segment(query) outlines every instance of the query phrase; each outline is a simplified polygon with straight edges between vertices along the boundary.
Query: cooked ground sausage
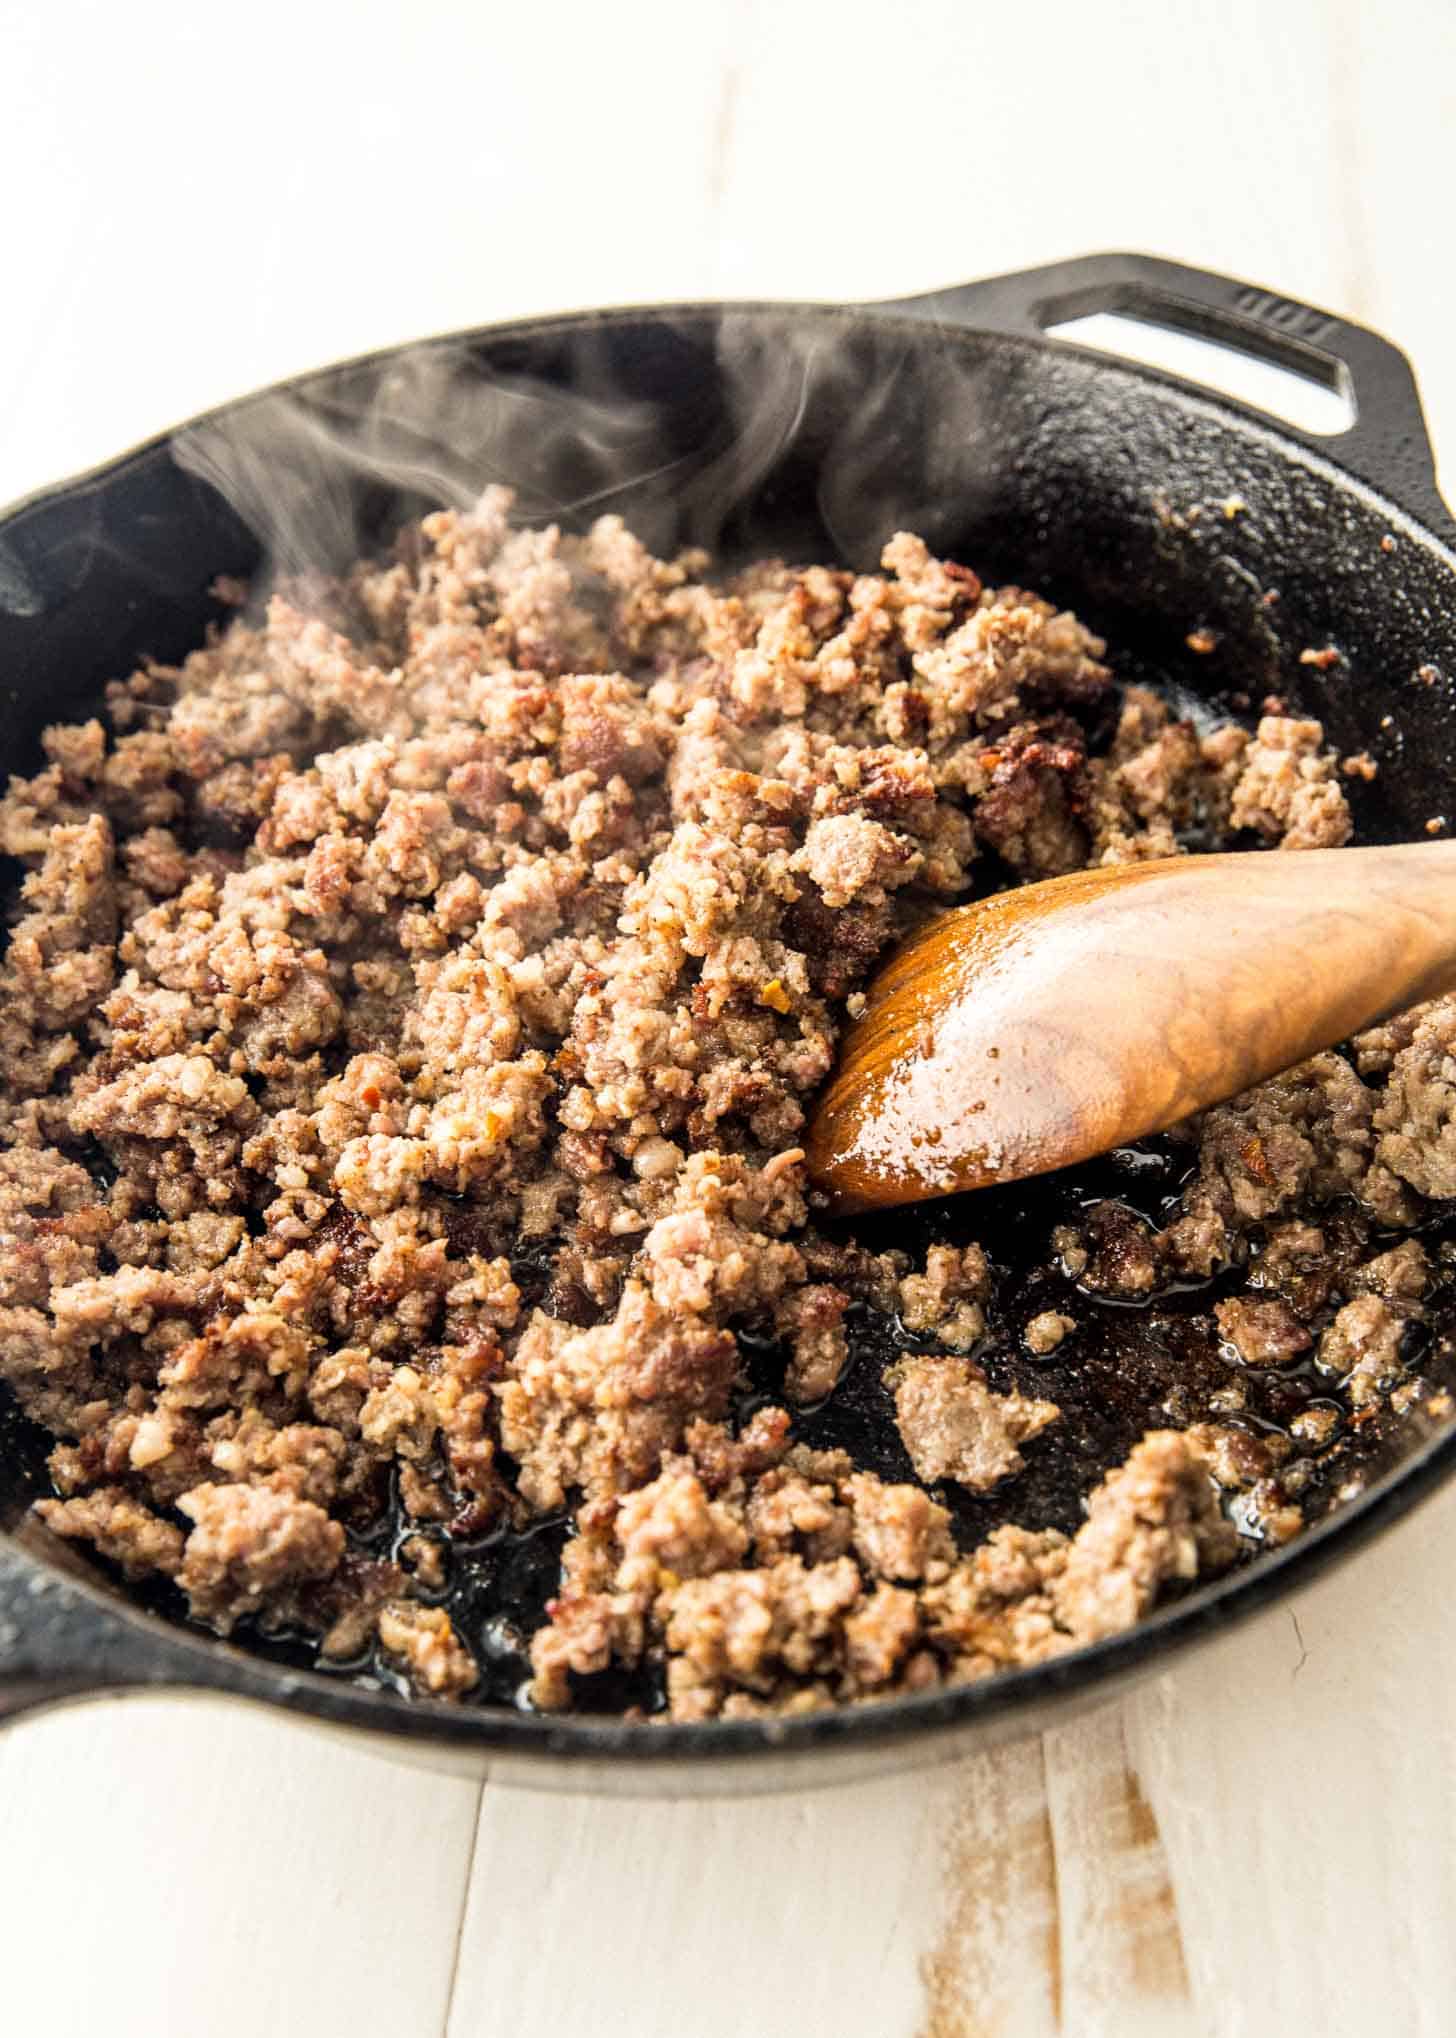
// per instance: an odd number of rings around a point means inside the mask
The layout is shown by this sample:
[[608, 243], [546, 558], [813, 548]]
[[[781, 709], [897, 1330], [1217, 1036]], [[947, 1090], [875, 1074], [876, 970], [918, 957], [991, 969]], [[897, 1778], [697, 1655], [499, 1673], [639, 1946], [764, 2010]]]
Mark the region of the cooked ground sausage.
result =
[[[939, 1481], [984, 1491], [1010, 1480], [1064, 1428], [1057, 1402], [991, 1386], [980, 1364], [998, 1273], [978, 1244], [876, 1253], [818, 1229], [799, 1140], [849, 1006], [890, 941], [969, 887], [1160, 854], [1244, 828], [1286, 849], [1347, 839], [1346, 795], [1318, 724], [1281, 718], [1201, 734], [1143, 688], [1114, 693], [1103, 644], [1071, 616], [896, 536], [874, 575], [768, 562], [715, 582], [701, 553], [658, 561], [613, 517], [579, 538], [511, 527], [503, 490], [426, 519], [387, 560], [243, 612], [175, 669], [151, 665], [110, 691], [109, 719], [47, 732], [47, 764], [0, 803], [0, 849], [26, 866], [0, 982], [0, 1377], [55, 1440], [44, 1519], [126, 1570], [170, 1578], [211, 1626], [309, 1628], [335, 1656], [369, 1648], [427, 1694], [457, 1698], [477, 1684], [480, 1635], [457, 1630], [440, 1596], [480, 1535], [569, 1514], [559, 1584], [530, 1646], [534, 1702], [563, 1707], [594, 1672], [657, 1661], [676, 1717], [800, 1709], [1029, 1663], [1135, 1622], [1164, 1591], [1227, 1565], [1238, 1544], [1218, 1497], [1275, 1478], [1277, 1457], [1217, 1425], [1184, 1437], [1166, 1414], [1091, 1493], [1079, 1533], [1012, 1523], [967, 1548]], [[1314, 1362], [1369, 1400], [1405, 1378], [1403, 1334], [1421, 1319], [1428, 1274], [1418, 1248], [1368, 1245], [1453, 1190], [1452, 1010], [1443, 1005], [1366, 1038], [1358, 1067], [1328, 1055], [1205, 1117], [1178, 1207], [1160, 1224], [1108, 1200], [1044, 1243], [1096, 1307], [1247, 1262], [1250, 1287], [1219, 1302], [1218, 1323], [1244, 1369]], [[861, 1310], [896, 1316], [909, 1346], [889, 1379], [913, 1480], [794, 1442], [797, 1409], [832, 1402]], [[1326, 1244], [1302, 1213], [1342, 1197], [1368, 1216], [1363, 1264], [1310, 1286]], [[1045, 1360], [1079, 1320], [1044, 1305], [1024, 1325], [1026, 1350]], [[748, 1346], [780, 1353], [776, 1395], [743, 1402]], [[392, 1492], [407, 1521], [398, 1563], [367, 1546]]]

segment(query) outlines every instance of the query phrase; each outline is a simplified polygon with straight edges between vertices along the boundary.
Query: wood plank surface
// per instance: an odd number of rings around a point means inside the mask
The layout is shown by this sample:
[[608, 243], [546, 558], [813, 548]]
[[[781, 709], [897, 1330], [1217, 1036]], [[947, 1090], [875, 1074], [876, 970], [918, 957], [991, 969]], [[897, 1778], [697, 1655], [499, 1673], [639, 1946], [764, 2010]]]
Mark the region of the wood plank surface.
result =
[[[115, 10], [87, 0], [0, 0], [0, 163], [7, 200], [0, 376], [0, 500], [106, 455], [180, 416], [285, 372], [415, 333], [569, 304], [714, 294], [872, 299], [1114, 244], [1217, 266], [1371, 320], [1417, 358], [1437, 441], [1456, 463], [1456, 295], [1443, 214], [1456, 151], [1456, 13], [1441, 1], [1227, 0], [1218, 8], [1028, 0], [1016, 11], [937, 1], [497, 9], [464, 4], [253, 7], [240, 17], [159, 0]], [[1456, 2031], [1456, 1620], [1441, 1595], [1456, 1518], [1448, 1493], [1303, 1598], [1079, 1723], [933, 1772], [838, 1791], [732, 1803], [615, 1803], [456, 1782], [393, 1765], [258, 1712], [161, 1700], [80, 1707], [0, 1734], [0, 1927], [6, 2028], [61, 2038], [242, 2038], [242, 2034], [686, 2038], [834, 2031], [848, 2038], [1012, 2038]]]
[[256, 1710], [210, 1700], [158, 1701], [122, 1699], [63, 1711], [0, 1735], [0, 1939], [7, 1978], [0, 2030], [120, 2038], [231, 2038], [232, 2033], [435, 2033], [443, 2029], [453, 1978], [482, 1786], [363, 1755], [347, 1743]]

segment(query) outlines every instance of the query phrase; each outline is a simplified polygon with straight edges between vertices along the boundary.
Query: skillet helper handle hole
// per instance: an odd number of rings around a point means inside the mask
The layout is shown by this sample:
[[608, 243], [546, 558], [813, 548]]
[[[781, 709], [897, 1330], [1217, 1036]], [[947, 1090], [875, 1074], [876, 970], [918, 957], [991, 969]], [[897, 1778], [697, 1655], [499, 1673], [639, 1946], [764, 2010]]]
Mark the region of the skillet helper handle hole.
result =
[[1308, 446], [1327, 453], [1451, 542], [1456, 526], [1437, 488], [1433, 453], [1411, 366], [1399, 348], [1365, 327], [1254, 284], [1164, 259], [1122, 252], [1086, 256], [903, 300], [893, 307], [918, 317], [1031, 337], [1064, 339], [1140, 361], [1193, 386], [1209, 386], [1274, 419]]
[[1201, 384], [1278, 418], [1310, 436], [1330, 438], [1350, 431], [1356, 415], [1348, 377], [1337, 362], [1330, 361], [1314, 373], [1269, 359], [1262, 351], [1209, 338], [1172, 318], [1159, 323], [1140, 310], [1118, 310], [1061, 319], [1046, 328], [1048, 336], [1137, 361], [1188, 382]]

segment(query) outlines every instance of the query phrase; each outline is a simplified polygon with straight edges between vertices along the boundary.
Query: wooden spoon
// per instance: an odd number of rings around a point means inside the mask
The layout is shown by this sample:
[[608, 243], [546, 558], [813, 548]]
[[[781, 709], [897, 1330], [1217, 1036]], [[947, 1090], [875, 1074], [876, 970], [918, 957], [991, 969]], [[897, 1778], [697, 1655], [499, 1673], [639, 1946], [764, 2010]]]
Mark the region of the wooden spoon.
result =
[[1165, 1128], [1408, 1006], [1456, 986], [1456, 840], [1347, 850], [1192, 856], [1095, 869], [1014, 890], [943, 914], [895, 954], [869, 988], [867, 1010], [846, 1034], [837, 1072], [819, 1104], [807, 1141], [810, 1173], [841, 1213], [889, 1206], [1048, 1172]]

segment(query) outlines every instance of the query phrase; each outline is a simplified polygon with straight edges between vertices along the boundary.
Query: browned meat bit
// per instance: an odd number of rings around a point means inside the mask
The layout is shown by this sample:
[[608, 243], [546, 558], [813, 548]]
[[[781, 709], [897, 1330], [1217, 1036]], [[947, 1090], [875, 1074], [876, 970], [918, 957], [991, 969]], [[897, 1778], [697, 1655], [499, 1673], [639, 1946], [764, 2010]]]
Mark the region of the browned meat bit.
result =
[[899, 1315], [907, 1330], [930, 1335], [953, 1351], [969, 1351], [986, 1332], [984, 1304], [990, 1295], [990, 1270], [984, 1251], [975, 1244], [965, 1247], [933, 1246], [928, 1249], [923, 1273], [912, 1273], [899, 1280]]
[[1444, 998], [1390, 1025], [1409, 1034], [1392, 1058], [1385, 1094], [1373, 1117], [1378, 1137], [1377, 1158], [1381, 1164], [1423, 1196], [1446, 1198], [1456, 1196], [1456, 999]]
[[1416, 1240], [1410, 1239], [1358, 1267], [1350, 1277], [1350, 1284], [1355, 1290], [1377, 1293], [1392, 1304], [1416, 1305], [1424, 1297], [1431, 1283], [1431, 1269], [1424, 1247]]
[[1285, 849], [1340, 847], [1349, 839], [1352, 823], [1344, 794], [1337, 781], [1337, 756], [1324, 748], [1324, 733], [1320, 723], [1267, 714], [1259, 723], [1256, 739], [1245, 755], [1244, 768], [1234, 788], [1228, 823], [1235, 829], [1252, 828]]
[[677, 1447], [691, 1418], [722, 1415], [739, 1364], [732, 1333], [710, 1328], [688, 1311], [676, 1314], [636, 1281], [629, 1283], [613, 1322], [577, 1332], [536, 1312], [517, 1347], [508, 1377], [495, 1390], [502, 1444], [520, 1463], [519, 1490], [535, 1510], [551, 1511], [575, 1488], [591, 1494], [623, 1492], [655, 1475], [664, 1451]]
[[1317, 1356], [1318, 1367], [1343, 1385], [1353, 1406], [1360, 1408], [1377, 1400], [1382, 1392], [1406, 1377], [1401, 1360], [1401, 1346], [1410, 1316], [1374, 1292], [1358, 1295], [1340, 1309], [1320, 1340]]
[[1283, 1293], [1298, 1316], [1306, 1320], [1323, 1306], [1334, 1283], [1336, 1269], [1323, 1231], [1319, 1227], [1296, 1219], [1271, 1227], [1250, 1273], [1250, 1285], [1262, 1291], [1275, 1290]]
[[785, 1392], [792, 1401], [802, 1404], [821, 1400], [834, 1389], [846, 1360], [848, 1348], [842, 1322], [850, 1299], [843, 1291], [826, 1284], [814, 1284], [795, 1290], [776, 1311], [776, 1323], [791, 1339], [792, 1353], [785, 1379]]
[[352, 1552], [346, 1554], [338, 1569], [322, 1587], [310, 1589], [306, 1601], [309, 1618], [316, 1618], [321, 1628], [320, 1653], [328, 1661], [347, 1661], [360, 1656], [376, 1636], [381, 1608], [406, 1590], [406, 1574], [398, 1564], [371, 1560]]
[[738, 1480], [756, 1481], [779, 1466], [788, 1448], [792, 1420], [784, 1409], [770, 1406], [757, 1409], [735, 1437], [723, 1426], [698, 1419], [688, 1424], [683, 1438], [686, 1451], [710, 1492], [718, 1493]]
[[940, 723], [957, 732], [971, 722], [984, 728], [1006, 723], [1024, 700], [1090, 704], [1107, 692], [1111, 676], [1101, 661], [1106, 646], [1069, 615], [1019, 589], [1009, 587], [986, 593], [960, 626], [946, 634], [938, 644], [917, 650], [912, 661], [919, 692], [925, 698], [933, 731]]
[[1364, 1078], [1385, 1076], [1391, 1068], [1396, 1054], [1410, 1043], [1418, 1029], [1445, 1004], [1446, 1000], [1438, 1000], [1429, 1005], [1417, 1007], [1398, 1014], [1353, 1037], [1350, 1044], [1359, 1073]]
[[1056, 1531], [1034, 1533], [1011, 1525], [998, 1529], [940, 1583], [934, 1584], [922, 1595], [927, 1633], [936, 1652], [949, 1658], [949, 1676], [957, 1681], [979, 1678], [1003, 1669], [1039, 1662], [1071, 1646], [1059, 1622], [1051, 1593], [1065, 1568], [1071, 1544]]
[[1302, 1410], [1290, 1420], [1290, 1436], [1297, 1442], [1317, 1451], [1332, 1442], [1340, 1430], [1343, 1419], [1340, 1409], [1327, 1404], [1311, 1406]]
[[812, 1567], [792, 1556], [760, 1570], [725, 1571], [686, 1583], [674, 1594], [666, 1631], [669, 1699], [675, 1717], [700, 1719], [721, 1708], [725, 1693], [735, 1688], [769, 1698], [786, 1672], [798, 1683], [835, 1679], [845, 1659], [845, 1618], [859, 1607], [863, 1597], [861, 1574], [848, 1557]]
[[844, 1490], [853, 1512], [853, 1542], [857, 1554], [870, 1571], [886, 1579], [905, 1581], [929, 1579], [942, 1574], [955, 1557], [947, 1512], [918, 1488], [907, 1484], [885, 1484], [871, 1475], [855, 1474], [846, 1482]]
[[936, 1651], [950, 1654], [950, 1675], [969, 1679], [1048, 1658], [1076, 1644], [1105, 1638], [1136, 1624], [1168, 1583], [1185, 1583], [1223, 1568], [1234, 1557], [1238, 1534], [1219, 1512], [1215, 1489], [1201, 1459], [1181, 1433], [1153, 1431], [1090, 1497], [1087, 1521], [1070, 1542], [1054, 1532], [1038, 1534], [1004, 1526], [923, 1596], [927, 1636]]
[[[75, 1060], [79, 1050], [71, 1029], [84, 1022], [112, 984], [115, 968], [116, 900], [113, 833], [103, 816], [94, 815], [75, 824], [61, 823], [48, 830], [41, 842], [42, 861], [21, 886], [24, 912], [12, 930], [4, 977], [0, 981], [0, 1051], [8, 1087], [17, 1095], [42, 1095]], [[8, 830], [11, 840], [30, 840], [28, 830]]]
[[[864, 1600], [858, 1610], [847, 1615], [844, 1622], [845, 1676], [847, 1688], [857, 1696], [867, 1696], [901, 1682], [905, 1689], [938, 1681], [938, 1671], [924, 1651], [912, 1656], [921, 1633], [921, 1609], [914, 1592], [880, 1583]], [[914, 1663], [917, 1673], [904, 1677], [908, 1659]]]
[[406, 1538], [399, 1550], [399, 1562], [415, 1582], [429, 1591], [440, 1591], [446, 1586], [448, 1574], [445, 1549], [439, 1541], [421, 1534], [413, 1534]]
[[[668, 1652], [670, 1707], [675, 1717], [701, 1717], [753, 1703], [774, 1710], [864, 1693], [883, 1684], [897, 1665], [920, 1680], [936, 1674], [928, 1662], [911, 1671], [907, 1653], [919, 1627], [914, 1592], [883, 1590], [944, 1577], [955, 1557], [946, 1513], [918, 1487], [885, 1485], [873, 1475], [855, 1472], [846, 1453], [795, 1449], [766, 1469], [755, 1446], [749, 1447], [715, 1497], [682, 1459], [672, 1459], [653, 1483], [619, 1503], [609, 1532], [594, 1528], [567, 1547], [563, 1592], [550, 1609], [552, 1623], [533, 1638], [533, 1700], [548, 1709], [570, 1703], [571, 1679], [619, 1661], [636, 1662], [651, 1641]], [[701, 1425], [693, 1441], [704, 1463], [718, 1464], [722, 1436]]]
[[1088, 837], [1079, 815], [1084, 802], [1082, 774], [1086, 759], [1085, 740], [1079, 726], [1065, 717], [1051, 723], [1018, 725], [979, 759], [990, 780], [976, 807], [976, 830], [1022, 878], [1054, 877], [1084, 867], [1088, 853]]
[[1176, 1271], [1205, 1275], [1235, 1256], [1238, 1243], [1264, 1221], [1279, 1216], [1303, 1198], [1318, 1206], [1350, 1193], [1380, 1222], [1402, 1224], [1414, 1222], [1418, 1207], [1403, 1182], [1376, 1155], [1374, 1119], [1378, 1098], [1338, 1053], [1321, 1054], [1203, 1116], [1199, 1124], [1199, 1167], [1196, 1179], [1182, 1195], [1182, 1212], [1161, 1236], [1160, 1253]]
[[951, 1478], [979, 1493], [1023, 1468], [1019, 1445], [1033, 1438], [1058, 1419], [1061, 1411], [1051, 1402], [992, 1392], [981, 1369], [961, 1356], [926, 1355], [901, 1360], [892, 1370], [898, 1428], [919, 1478], [929, 1482]]
[[1090, 759], [1087, 768], [1093, 863], [1118, 863], [1179, 854], [1182, 834], [1198, 825], [1205, 829], [1225, 826], [1232, 780], [1238, 774], [1247, 740], [1243, 732], [1229, 727], [1200, 738], [1192, 722], [1173, 720], [1165, 704], [1144, 688], [1127, 688], [1112, 749], [1106, 759]]
[[1076, 1327], [1075, 1319], [1063, 1312], [1046, 1311], [1038, 1313], [1027, 1322], [1023, 1335], [1028, 1350], [1035, 1356], [1046, 1356], [1055, 1351]]
[[1201, 1458], [1181, 1433], [1164, 1431], [1148, 1434], [1122, 1467], [1107, 1477], [1088, 1502], [1088, 1521], [1074, 1540], [1053, 1593], [1059, 1620], [1079, 1642], [1090, 1642], [1124, 1630], [1142, 1617], [1167, 1582], [1188, 1582], [1227, 1566], [1237, 1549], [1236, 1529], [1221, 1516], [1214, 1488]]
[[1069, 1274], [1077, 1265], [1077, 1277], [1088, 1290], [1120, 1299], [1133, 1299], [1151, 1294], [1162, 1280], [1158, 1242], [1149, 1222], [1119, 1202], [1108, 1200], [1093, 1204], [1086, 1212], [1080, 1237], [1069, 1227], [1061, 1248]]
[[404, 1600], [391, 1600], [379, 1611], [378, 1636], [384, 1650], [403, 1664], [415, 1690], [436, 1698], [456, 1698], [472, 1689], [478, 1681], [478, 1671], [468, 1651], [462, 1646], [444, 1609]]
[[244, 1614], [255, 1612], [283, 1589], [327, 1577], [336, 1569], [344, 1551], [344, 1530], [315, 1503], [299, 1498], [288, 1483], [275, 1475], [267, 1483], [230, 1485], [202, 1484], [181, 1496], [177, 1505], [196, 1524], [187, 1538], [178, 1579], [196, 1616], [210, 1619], [225, 1633]]
[[1216, 1484], [1223, 1490], [1244, 1491], [1270, 1476], [1277, 1466], [1292, 1454], [1288, 1439], [1275, 1434], [1261, 1437], [1248, 1430], [1225, 1425], [1203, 1423], [1191, 1426], [1185, 1433], [1188, 1443], [1203, 1460]]
[[1289, 1364], [1311, 1345], [1310, 1332], [1297, 1320], [1288, 1304], [1280, 1298], [1258, 1299], [1234, 1297], [1215, 1304], [1214, 1313], [1223, 1337], [1242, 1363], [1253, 1366], [1281, 1366]]
[[805, 872], [814, 882], [825, 905], [837, 910], [866, 895], [878, 903], [885, 893], [913, 880], [923, 863], [923, 854], [911, 839], [897, 834], [879, 821], [854, 813], [828, 816], [813, 822], [791, 867]]
[[618, 1509], [614, 1532], [626, 1558], [649, 1558], [659, 1568], [681, 1576], [696, 1576], [734, 1564], [748, 1547], [748, 1533], [730, 1508], [710, 1499], [699, 1478], [690, 1471], [673, 1470], [662, 1473], [655, 1481], [624, 1497]]
[[1061, 1271], [1070, 1280], [1080, 1280], [1086, 1271], [1091, 1255], [1076, 1227], [1068, 1224], [1054, 1226], [1051, 1237], [1051, 1245]]
[[529, 1692], [533, 1704], [545, 1711], [563, 1710], [572, 1704], [572, 1675], [586, 1676], [609, 1667], [615, 1653], [635, 1659], [642, 1646], [643, 1622], [637, 1595], [623, 1595], [620, 1607], [605, 1593], [564, 1593], [548, 1607], [549, 1623], [536, 1631], [531, 1644], [532, 1679]]
[[159, 1518], [122, 1487], [97, 1487], [84, 1494], [64, 1501], [47, 1499], [36, 1502], [36, 1511], [55, 1535], [85, 1540], [121, 1566], [124, 1575], [135, 1580], [152, 1570], [175, 1576], [182, 1563], [183, 1535], [175, 1525]]
[[794, 1448], [783, 1463], [762, 1473], [753, 1485], [746, 1504], [745, 1524], [755, 1557], [760, 1563], [797, 1552], [818, 1563], [843, 1554], [850, 1544], [851, 1512], [840, 1498], [838, 1468], [818, 1462], [818, 1455]]

